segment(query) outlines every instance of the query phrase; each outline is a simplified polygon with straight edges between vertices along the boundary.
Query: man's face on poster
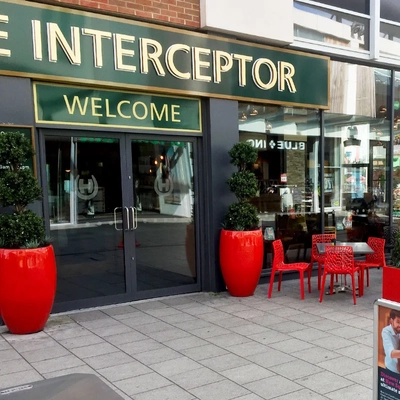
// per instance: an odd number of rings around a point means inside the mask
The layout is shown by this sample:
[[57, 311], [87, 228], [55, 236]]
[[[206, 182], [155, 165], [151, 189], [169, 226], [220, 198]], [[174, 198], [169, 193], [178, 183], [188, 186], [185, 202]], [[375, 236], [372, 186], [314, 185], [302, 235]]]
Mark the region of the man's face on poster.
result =
[[395, 333], [396, 334], [400, 334], [400, 317], [395, 317], [394, 319], [390, 319], [390, 323]]

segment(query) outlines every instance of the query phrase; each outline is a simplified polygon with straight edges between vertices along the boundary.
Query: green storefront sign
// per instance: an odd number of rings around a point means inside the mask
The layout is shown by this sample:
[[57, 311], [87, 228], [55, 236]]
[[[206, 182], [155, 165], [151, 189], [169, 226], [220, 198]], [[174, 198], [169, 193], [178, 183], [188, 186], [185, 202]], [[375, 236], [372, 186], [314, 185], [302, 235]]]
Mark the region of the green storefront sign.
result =
[[54, 124], [60, 123], [74, 125], [102, 126], [150, 129], [155, 129], [194, 132], [201, 132], [200, 112], [200, 101], [195, 99], [165, 96], [143, 93], [137, 93], [60, 85], [35, 83], [34, 88], [36, 122]]
[[329, 108], [329, 58], [231, 40], [122, 19], [15, 0], [0, 0], [0, 73], [64, 82], [86, 83], [112, 87], [147, 90], [159, 92], [230, 98], [244, 100], [325, 108]]

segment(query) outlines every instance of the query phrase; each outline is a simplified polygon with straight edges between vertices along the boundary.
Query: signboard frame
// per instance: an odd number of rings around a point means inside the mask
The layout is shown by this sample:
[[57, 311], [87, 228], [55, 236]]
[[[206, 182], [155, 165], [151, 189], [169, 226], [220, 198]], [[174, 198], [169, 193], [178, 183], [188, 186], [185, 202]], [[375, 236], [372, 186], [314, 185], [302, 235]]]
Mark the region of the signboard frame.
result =
[[[382, 322], [382, 313], [387, 313], [391, 310], [395, 310], [400, 312], [400, 303], [395, 302], [383, 299], [379, 299], [374, 302], [374, 319], [373, 342], [373, 400], [395, 400], [400, 399], [400, 371], [396, 373], [391, 371], [385, 367], [381, 360], [382, 356], [384, 357], [384, 352], [382, 355], [382, 329], [387, 325]], [[397, 384], [395, 382], [397, 378]]]
[[7, 132], [20, 132], [24, 134], [31, 142], [32, 147], [34, 154], [31, 160], [26, 164], [33, 172], [36, 179], [37, 177], [36, 152], [36, 148], [34, 130], [33, 126], [25, 125], [0, 124], [0, 134]]

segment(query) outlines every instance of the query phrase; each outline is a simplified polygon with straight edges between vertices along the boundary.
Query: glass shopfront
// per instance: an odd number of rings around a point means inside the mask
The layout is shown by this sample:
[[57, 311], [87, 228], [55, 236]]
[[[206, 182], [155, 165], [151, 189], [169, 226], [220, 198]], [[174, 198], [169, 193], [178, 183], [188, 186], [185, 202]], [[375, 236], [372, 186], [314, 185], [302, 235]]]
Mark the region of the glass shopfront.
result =
[[[388, 112], [391, 83], [390, 71], [346, 63], [331, 61], [331, 86], [330, 109], [326, 111], [305, 108], [239, 103], [239, 120], [240, 140], [249, 142], [258, 149], [258, 158], [254, 166], [254, 171], [259, 181], [259, 192], [252, 202], [258, 209], [263, 228], [269, 227], [275, 237], [283, 240], [287, 261], [309, 260], [312, 233], [336, 232], [338, 239], [344, 241], [365, 241], [370, 236], [383, 237], [384, 226], [389, 225], [390, 177], [387, 162], [390, 158], [390, 116]], [[264, 268], [270, 268], [271, 253], [269, 236], [266, 240], [266, 254]]]
[[159, 138], [118, 134], [90, 134], [81, 132], [61, 133], [46, 130], [44, 134], [49, 217], [51, 234], [57, 258], [58, 277], [56, 303], [91, 301], [96, 298], [119, 296], [119, 300], [144, 298], [173, 292], [197, 283], [195, 259], [194, 199], [193, 174], [193, 141], [170, 137], [166, 140]]

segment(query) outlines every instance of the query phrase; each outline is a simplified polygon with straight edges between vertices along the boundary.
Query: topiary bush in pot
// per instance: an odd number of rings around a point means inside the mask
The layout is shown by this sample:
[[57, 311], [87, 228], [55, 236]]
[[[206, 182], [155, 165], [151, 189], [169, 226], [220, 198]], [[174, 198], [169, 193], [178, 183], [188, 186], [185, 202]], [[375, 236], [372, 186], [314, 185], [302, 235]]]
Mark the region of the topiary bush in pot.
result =
[[250, 170], [256, 161], [258, 155], [256, 149], [246, 142], [240, 142], [235, 144], [229, 152], [230, 162], [238, 168], [227, 181], [230, 189], [238, 200], [229, 206], [223, 224], [220, 237], [220, 260], [221, 270], [228, 290], [232, 296], [249, 296], [253, 294], [258, 282], [261, 272], [263, 262], [264, 246], [262, 232], [259, 226], [259, 219], [257, 209], [248, 201], [257, 194], [258, 184], [255, 174]]
[[6, 131], [0, 134], [0, 205], [6, 208], [0, 216], [0, 314], [11, 333], [23, 334], [36, 332], [43, 329], [51, 310], [54, 300], [56, 284], [56, 271], [54, 251], [46, 238], [43, 218], [26, 208], [29, 204], [42, 198], [42, 191], [31, 169], [25, 166], [28, 160], [33, 158], [34, 154], [30, 140], [26, 138], [24, 134], [14, 130]]

